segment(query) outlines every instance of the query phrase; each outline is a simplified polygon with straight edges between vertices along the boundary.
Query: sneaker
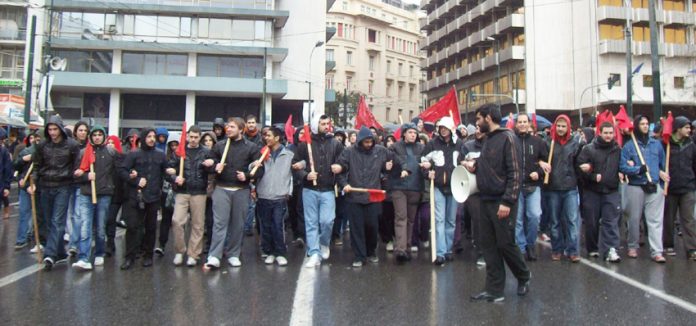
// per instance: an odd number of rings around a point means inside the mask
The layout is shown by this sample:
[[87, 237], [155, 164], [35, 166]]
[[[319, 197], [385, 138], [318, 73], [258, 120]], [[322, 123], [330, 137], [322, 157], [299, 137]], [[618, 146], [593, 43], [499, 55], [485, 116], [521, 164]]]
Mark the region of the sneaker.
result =
[[210, 269], [216, 269], [220, 267], [220, 261], [218, 258], [211, 256], [209, 256], [204, 266], [205, 268]]
[[454, 257], [452, 253], [446, 253], [444, 257], [446, 261], [452, 261], [454, 260], [453, 256]]
[[441, 256], [437, 256], [437, 257], [433, 263], [435, 265], [440, 266], [444, 266], [446, 260], [445, 258]]
[[275, 260], [278, 265], [281, 266], [285, 266], [289, 263], [288, 262], [286, 258], [282, 256], [277, 256]]
[[560, 253], [552, 253], [551, 257], [552, 261], [560, 261], [562, 256]]
[[174, 258], [173, 260], [173, 264], [176, 266], [180, 266], [183, 262], [183, 254], [179, 253], [177, 253]]
[[230, 266], [235, 267], [241, 267], [242, 265], [241, 261], [240, 261], [239, 257], [231, 257], [227, 259]]
[[656, 263], [660, 263], [661, 264], [666, 263], [666, 259], [661, 255], [657, 255], [652, 258]]
[[261, 254], [261, 258], [264, 259], [268, 257], [269, 255], [265, 253], [262, 252]]
[[69, 242], [70, 240], [70, 234], [66, 233], [65, 233], [63, 237], [64, 242]]
[[94, 266], [103, 266], [104, 264], [104, 257], [95, 257], [94, 264]]
[[630, 258], [636, 258], [638, 257], [638, 253], [637, 249], [629, 249], [627, 253], [627, 256]]
[[588, 256], [591, 257], [596, 258], [600, 256], [599, 253], [600, 252], [594, 251], [590, 252], [589, 252]]
[[272, 265], [275, 261], [275, 256], [273, 255], [268, 255], [265, 260], [265, 264], [270, 265]]
[[44, 246], [42, 245], [35, 245], [30, 251], [30, 253], [37, 253], [38, 251], [42, 251], [44, 248]]
[[159, 247], [157, 247], [156, 249], [155, 247], [154, 253], [158, 255], [159, 257], [163, 257], [164, 256], [164, 252], [163, 248]]
[[327, 246], [322, 246], [324, 245], [320, 246], [321, 253], [321, 257], [324, 261], [325, 260], [329, 259], [330, 255], [330, 248]]
[[64, 255], [64, 256], [56, 258], [55, 263], [56, 265], [59, 264], [67, 263], [69, 258], [68, 255]]
[[86, 270], [92, 270], [92, 264], [88, 262], [81, 260], [80, 260], [75, 263], [72, 264], [72, 267], [77, 269]]
[[418, 246], [411, 246], [411, 248], [410, 249], [412, 253], [417, 253], [418, 251]]
[[478, 258], [476, 262], [476, 265], [480, 267], [485, 267], [486, 265], [485, 259], [482, 256]]
[[542, 233], [539, 235], [539, 239], [544, 242], [550, 242], [551, 240], [551, 239], [546, 233]]
[[305, 267], [308, 268], [313, 268], [320, 265], [321, 263], [320, 257], [318, 254], [315, 254], [311, 255], [305, 264]]
[[24, 242], [20, 243], [16, 243], [14, 247], [14, 249], [21, 249], [27, 246], [28, 244], [27, 242]]
[[336, 240], [335, 238], [334, 245], [337, 246], [343, 246], [343, 240], [341, 238], [337, 238]]
[[615, 248], [610, 248], [606, 256], [605, 260], [608, 262], [610, 262], [617, 263], [621, 261], [621, 257], [618, 254]]
[[359, 260], [357, 260], [352, 263], [352, 267], [357, 268], [359, 268], [363, 266], [363, 262]]
[[304, 240], [300, 237], [298, 237], [295, 241], [297, 248], [304, 248], [305, 244]]
[[430, 242], [428, 241], [424, 241], [423, 243], [423, 247], [425, 248], [429, 248], [430, 246]]
[[393, 252], [394, 250], [394, 245], [392, 241], [390, 241], [386, 244], [386, 248], [387, 252]]
[[78, 252], [76, 248], [69, 248], [68, 253], [68, 255], [71, 257], [76, 257]]
[[580, 262], [581, 259], [580, 258], [578, 255], [571, 255], [570, 254], [569, 259], [572, 263], [576, 263]]
[[119, 220], [116, 222], [116, 226], [122, 228], [126, 229], [127, 227], [127, 225], [125, 221], [123, 220]]
[[676, 250], [675, 252], [674, 248], [666, 248], [665, 253], [666, 256], [676, 256]]
[[379, 257], [377, 256], [370, 256], [369, 258], [368, 256], [368, 261], [371, 263], [375, 264], [379, 262]]
[[186, 264], [188, 267], [192, 267], [197, 265], [197, 260], [191, 257], [188, 257], [186, 263]]
[[53, 259], [50, 257], [45, 257], [43, 261], [44, 266], [43, 269], [47, 271], [51, 271], [53, 267], [54, 263]]

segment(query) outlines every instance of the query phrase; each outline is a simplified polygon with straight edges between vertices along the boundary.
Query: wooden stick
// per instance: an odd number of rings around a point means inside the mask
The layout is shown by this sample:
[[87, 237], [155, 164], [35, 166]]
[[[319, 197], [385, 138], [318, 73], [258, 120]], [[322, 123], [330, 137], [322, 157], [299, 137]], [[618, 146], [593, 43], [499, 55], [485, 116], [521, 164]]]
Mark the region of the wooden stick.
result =
[[[263, 162], [268, 155], [270, 151], [271, 150], [267, 147], [265, 147], [261, 155], [261, 157], [255, 162], [259, 164]], [[249, 175], [253, 177], [258, 169], [258, 166], [260, 165], [255, 165], [252, 169]]]
[[431, 261], [434, 262], [437, 258], [437, 249], [436, 234], [435, 211], [435, 206], [434, 183], [434, 179], [430, 179], [430, 198], [429, 196], [430, 202], [430, 235], [431, 257]]
[[178, 176], [182, 178], [183, 178], [184, 174], [184, 165], [185, 157], [180, 157], [179, 168], [179, 172]]
[[[554, 149], [555, 145], [555, 140], [552, 140], [551, 143], [549, 155], [547, 163], [548, 164], [551, 166], [552, 162]], [[549, 182], [550, 173], [546, 173], [544, 177], [544, 184], [548, 184]]]
[[[371, 191], [369, 190], [377, 190], [379, 189], [375, 189], [357, 188], [351, 188], [351, 192], [359, 192], [366, 193]], [[386, 193], [386, 191], [384, 190], [380, 190], [382, 193]]]
[[97, 204], [96, 182], [96, 173], [94, 167], [94, 163], [90, 163], [90, 171], [94, 173], [95, 173], [95, 180], [91, 180], [91, 193], [92, 204]]
[[398, 117], [399, 121], [399, 124], [402, 125], [403, 125], [403, 119], [401, 114], [400, 113]]
[[[308, 157], [309, 155], [310, 165], [310, 170], [313, 174], [315, 171], [314, 162], [313, 157], [312, 148], [310, 143], [307, 143]], [[313, 180], [313, 185], [316, 186], [317, 186], [317, 182], [316, 180], [317, 179]]]
[[26, 174], [24, 178], [23, 179], [23, 185], [26, 185], [27, 182], [30, 177], [31, 174], [33, 169], [33, 161], [30, 165], [29, 169], [28, 169]]
[[[224, 167], [227, 155], [228, 155], [229, 147], [231, 140], [232, 139], [228, 138], [226, 140], [226, 144], [223, 153], [220, 163], [224, 164], [223, 165], [223, 170], [224, 168]], [[221, 172], [221, 171], [217, 173], [220, 174]]]
[[[635, 148], [639, 157], [639, 158], [641, 165], [645, 165], [645, 161], [639, 146], [635, 137], [635, 135], [632, 131], [631, 135]], [[650, 175], [650, 173], [649, 169], [646, 169], [646, 174], [648, 181], [648, 182], [652, 183], [653, 181]]]
[[[671, 150], [671, 142], [668, 142], [667, 145], [667, 151], [665, 168], [665, 172], [668, 176], [669, 174], [670, 154]], [[669, 182], [668, 180], [666, 183], [665, 181], [664, 194], [666, 197], [668, 194]]]
[[[33, 230], [37, 251], [37, 258], [39, 265], [43, 259], [42, 254], [41, 245], [39, 237], [39, 233], [38, 229], [39, 229], [36, 213], [37, 211], [36, 207], [35, 190], [30, 196], [31, 199], [32, 215]], [[30, 177], [30, 187], [34, 186], [34, 181]]]

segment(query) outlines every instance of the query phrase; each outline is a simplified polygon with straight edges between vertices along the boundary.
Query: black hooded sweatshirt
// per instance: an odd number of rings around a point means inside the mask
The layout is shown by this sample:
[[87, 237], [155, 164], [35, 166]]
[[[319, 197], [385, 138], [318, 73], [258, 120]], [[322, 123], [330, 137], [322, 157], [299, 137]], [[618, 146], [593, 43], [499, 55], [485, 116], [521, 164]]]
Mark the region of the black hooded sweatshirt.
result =
[[[618, 176], [621, 157], [621, 149], [614, 140], [607, 142], [603, 141], [601, 137], [597, 137], [589, 144], [584, 146], [576, 159], [576, 166], [579, 177], [583, 179], [582, 186], [594, 192], [605, 194], [617, 191], [619, 184], [619, 180]], [[579, 166], [587, 163], [591, 165], [592, 169], [588, 172], [583, 172]], [[598, 174], [602, 176], [599, 184], [596, 180]]]
[[[156, 144], [151, 147], [147, 146], [145, 139], [150, 132], [155, 133], [155, 128], [144, 128], [140, 134], [141, 144], [138, 150], [128, 153], [124, 159], [123, 164], [118, 168], [120, 177], [126, 182], [128, 193], [128, 197], [132, 200], [137, 200], [138, 190], [138, 185], [141, 179], [145, 178], [147, 182], [145, 188], [141, 189], [143, 201], [146, 203], [153, 203], [160, 200], [163, 182], [167, 165], [165, 154], [156, 150]], [[138, 174], [136, 178], [131, 179], [129, 175], [134, 169]]]
[[[79, 167], [80, 148], [78, 143], [73, 139], [68, 136], [64, 128], [62, 120], [58, 115], [50, 117], [44, 132], [44, 139], [37, 146], [32, 158], [34, 166], [32, 172], [32, 177], [38, 186], [43, 187], [58, 187], [71, 185], [74, 180], [73, 176], [75, 169]], [[48, 128], [51, 125], [56, 125], [60, 129], [62, 137], [58, 143], [52, 141], [49, 135]]]

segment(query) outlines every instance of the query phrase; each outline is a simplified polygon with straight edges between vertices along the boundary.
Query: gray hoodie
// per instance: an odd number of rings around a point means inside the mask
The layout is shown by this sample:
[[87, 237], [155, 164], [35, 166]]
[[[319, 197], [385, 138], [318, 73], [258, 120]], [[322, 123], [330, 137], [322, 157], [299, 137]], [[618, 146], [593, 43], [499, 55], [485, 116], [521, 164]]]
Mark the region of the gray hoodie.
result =
[[[257, 195], [259, 199], [270, 200], [276, 200], [285, 199], [291, 195], [293, 186], [291, 166], [294, 153], [283, 146], [281, 146], [277, 155], [270, 153], [268, 158], [264, 163], [264, 174], [256, 186]], [[248, 169], [253, 169], [253, 162]]]

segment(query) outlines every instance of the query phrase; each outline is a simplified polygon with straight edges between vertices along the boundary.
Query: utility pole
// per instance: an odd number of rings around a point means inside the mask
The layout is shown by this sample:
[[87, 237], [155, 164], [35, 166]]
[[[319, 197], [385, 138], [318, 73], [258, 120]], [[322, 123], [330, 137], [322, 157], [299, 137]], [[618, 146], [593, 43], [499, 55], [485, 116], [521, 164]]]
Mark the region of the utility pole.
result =
[[626, 81], [627, 93], [626, 108], [630, 117], [634, 116], [633, 115], [632, 92], [633, 94], [632, 83], [632, 33], [631, 4], [631, 0], [625, 0], [624, 3], [626, 15], [626, 26], [625, 30], [626, 50], [626, 70], [627, 68]]
[[29, 124], [30, 120], [31, 108], [31, 104], [33, 85], [33, 71], [35, 40], [36, 20], [36, 16], [32, 14], [31, 19], [29, 34], [29, 54], [27, 68], [27, 76], [25, 82], [25, 95], [24, 118], [24, 122]]
[[649, 17], [650, 39], [652, 74], [653, 98], [653, 121], [658, 121], [662, 114], [661, 90], [659, 60], [658, 34], [658, 30], [656, 22], [656, 0], [649, 0]]
[[348, 99], [347, 88], [344, 88], [344, 93], [343, 102], [344, 106], [343, 107], [343, 115], [344, 115], [343, 119], [343, 123], [344, 129], [347, 129], [348, 127], [347, 123], [348, 119], [347, 117], [348, 113]]
[[262, 126], [266, 125], [266, 99], [267, 93], [266, 95], [267, 83], [266, 75], [267, 69], [267, 47], [264, 47], [264, 54], [263, 61], [264, 59], [263, 74], [263, 87], [261, 111], [259, 115], [260, 117], [260, 121], [259, 121]]

